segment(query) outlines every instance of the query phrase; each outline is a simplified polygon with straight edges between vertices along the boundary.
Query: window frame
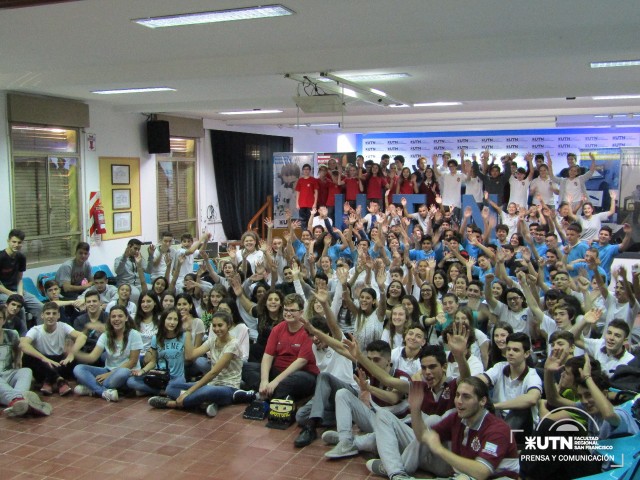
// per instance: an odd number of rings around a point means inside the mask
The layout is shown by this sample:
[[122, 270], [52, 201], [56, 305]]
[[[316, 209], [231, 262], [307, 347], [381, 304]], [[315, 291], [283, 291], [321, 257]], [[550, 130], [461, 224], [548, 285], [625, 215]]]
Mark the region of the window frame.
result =
[[[173, 225], [193, 222], [194, 227], [193, 236], [197, 236], [199, 226], [198, 207], [198, 181], [199, 177], [198, 156], [198, 139], [186, 137], [171, 137], [171, 152], [167, 154], [160, 154], [156, 155], [156, 211], [158, 241], [160, 241], [162, 232], [169, 231], [178, 239], [185, 231], [174, 231]], [[194, 171], [193, 199], [194, 205], [194, 216], [189, 218], [172, 221], [161, 221], [160, 216], [161, 207], [159, 203], [160, 199], [159, 191], [160, 187], [159, 183], [161, 168], [160, 163], [172, 162], [179, 166], [192, 164]], [[193, 156], [186, 156], [180, 153], [176, 147], [176, 143], [183, 140], [188, 142], [193, 141]], [[176, 198], [179, 203], [181, 195], [180, 193], [179, 182], [176, 185]]]
[[[9, 154], [12, 228], [18, 228], [17, 219], [19, 215], [16, 198], [16, 159], [30, 159], [46, 161], [45, 172], [46, 184], [43, 188], [46, 192], [48, 213], [47, 224], [48, 233], [37, 235], [32, 235], [27, 232], [25, 242], [38, 241], [43, 242], [54, 239], [56, 240], [75, 237], [75, 243], [83, 240], [84, 224], [84, 214], [82, 198], [83, 187], [82, 183], [83, 167], [83, 158], [80, 146], [81, 128], [52, 125], [31, 124], [23, 122], [9, 122]], [[60, 233], [53, 233], [53, 224], [51, 212], [56, 206], [54, 199], [55, 193], [51, 187], [51, 165], [54, 158], [75, 159], [76, 174], [75, 185], [77, 197], [77, 207], [78, 229]], [[15, 150], [13, 134], [14, 127], [28, 127], [36, 129], [62, 129], [75, 132], [74, 151], [36, 150]], [[70, 255], [52, 256], [36, 259], [27, 252], [27, 268], [35, 268], [59, 264], [67, 260], [73, 253], [74, 245], [70, 251]]]

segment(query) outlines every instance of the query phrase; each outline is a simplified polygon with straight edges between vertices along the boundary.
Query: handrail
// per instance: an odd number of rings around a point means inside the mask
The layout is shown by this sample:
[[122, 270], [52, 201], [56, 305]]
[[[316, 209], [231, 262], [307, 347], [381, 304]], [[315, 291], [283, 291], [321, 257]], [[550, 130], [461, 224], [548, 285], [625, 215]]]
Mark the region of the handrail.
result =
[[266, 201], [251, 219], [248, 224], [247, 229], [249, 231], [257, 230], [257, 226], [254, 230], [254, 223], [259, 222], [260, 233], [260, 238], [265, 239], [266, 237], [266, 230], [267, 228], [263, 222], [264, 218], [268, 217], [272, 218], [272, 211], [273, 207], [272, 202], [272, 196], [268, 195]]

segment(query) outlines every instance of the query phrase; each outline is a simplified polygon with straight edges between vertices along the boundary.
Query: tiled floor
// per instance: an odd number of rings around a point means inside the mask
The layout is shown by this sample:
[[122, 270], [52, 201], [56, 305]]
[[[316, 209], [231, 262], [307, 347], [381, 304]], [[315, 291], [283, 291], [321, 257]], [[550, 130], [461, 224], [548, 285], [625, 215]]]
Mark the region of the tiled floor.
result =
[[366, 459], [360, 456], [331, 462], [322, 456], [328, 449], [320, 439], [303, 449], [293, 448], [293, 441], [299, 430], [294, 425], [285, 431], [269, 429], [261, 422], [242, 419], [243, 405], [221, 408], [217, 417], [209, 419], [206, 415], [180, 411], [151, 409], [144, 399], [126, 398], [117, 403], [109, 403], [101, 399], [70, 396], [66, 398], [54, 396], [48, 398], [54, 409], [51, 417], [15, 419], [0, 417], [0, 479], [61, 479], [90, 480], [143, 479], [158, 480], [177, 478], [181, 480], [229, 479], [272, 480], [310, 479], [323, 480], [359, 480], [378, 477], [370, 476], [365, 466]]

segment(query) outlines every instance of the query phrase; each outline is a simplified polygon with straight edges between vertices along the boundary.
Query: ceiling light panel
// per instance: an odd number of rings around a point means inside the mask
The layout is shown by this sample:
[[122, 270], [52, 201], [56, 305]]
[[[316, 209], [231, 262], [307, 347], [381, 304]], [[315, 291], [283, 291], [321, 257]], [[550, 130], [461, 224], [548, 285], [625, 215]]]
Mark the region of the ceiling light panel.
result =
[[455, 102], [451, 101], [453, 102], [440, 102], [420, 103], [416, 103], [412, 106], [417, 107], [436, 107], [453, 106], [462, 105], [462, 102]]
[[378, 74], [363, 74], [343, 75], [339, 75], [343, 78], [352, 81], [359, 81], [364, 82], [371, 81], [371, 82], [392, 80], [411, 77], [408, 73], [380, 73]]
[[591, 98], [594, 100], [621, 100], [636, 99], [640, 99], [640, 94], [634, 94], [630, 95], [622, 95], [600, 96], [595, 96]]
[[284, 112], [281, 110], [267, 110], [253, 109], [255, 110], [232, 111], [218, 112], [219, 114], [224, 115], [245, 115], [264, 114], [269, 114], [280, 113]]
[[614, 68], [621, 67], [640, 66], [640, 60], [622, 60], [618, 61], [593, 62], [589, 63], [591, 68]]
[[281, 5], [268, 5], [243, 8], [194, 13], [190, 13], [167, 16], [136, 19], [131, 20], [134, 22], [149, 28], [159, 28], [213, 23], [275, 17], [293, 15], [295, 12]]
[[176, 89], [168, 87], [142, 87], [140, 88], [128, 88], [124, 89], [104, 90], [99, 90], [93, 91], [90, 93], [105, 95], [123, 94], [142, 93], [159, 92], [163, 92], [176, 91]]

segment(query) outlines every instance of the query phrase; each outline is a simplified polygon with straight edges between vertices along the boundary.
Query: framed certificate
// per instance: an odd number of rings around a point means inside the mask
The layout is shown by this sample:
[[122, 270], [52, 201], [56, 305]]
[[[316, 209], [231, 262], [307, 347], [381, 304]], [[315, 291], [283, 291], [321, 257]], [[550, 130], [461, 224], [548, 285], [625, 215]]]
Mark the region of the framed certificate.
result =
[[111, 167], [111, 179], [113, 185], [130, 185], [130, 165], [123, 165], [113, 164]]
[[123, 209], [126, 210], [131, 209], [131, 189], [112, 189], [112, 208], [115, 210]]
[[113, 234], [131, 232], [132, 228], [132, 211], [126, 212], [117, 212], [113, 213]]

